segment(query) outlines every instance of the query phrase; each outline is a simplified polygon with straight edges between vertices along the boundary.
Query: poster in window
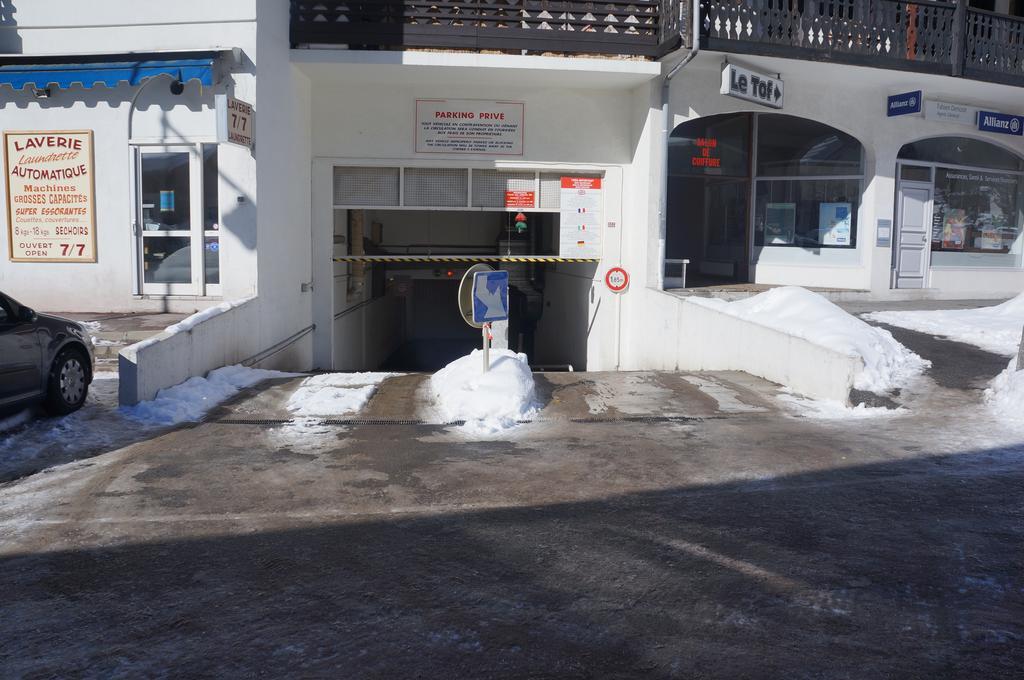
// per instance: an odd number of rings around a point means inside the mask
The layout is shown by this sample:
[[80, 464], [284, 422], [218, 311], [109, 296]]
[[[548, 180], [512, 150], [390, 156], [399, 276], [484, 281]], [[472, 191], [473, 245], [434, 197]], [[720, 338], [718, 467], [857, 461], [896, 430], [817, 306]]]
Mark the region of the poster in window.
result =
[[92, 131], [69, 131], [4, 132], [5, 165], [8, 211], [9, 258], [13, 262], [96, 262], [95, 209], [95, 191]]
[[965, 209], [948, 209], [945, 213], [941, 241], [943, 249], [963, 250], [965, 241], [965, 235], [967, 228], [967, 217]]
[[765, 227], [765, 243], [769, 245], [782, 245], [794, 243], [795, 237], [796, 203], [770, 203], [766, 204]]
[[852, 203], [819, 203], [819, 242], [823, 245], [831, 245], [846, 246], [851, 245], [852, 223]]

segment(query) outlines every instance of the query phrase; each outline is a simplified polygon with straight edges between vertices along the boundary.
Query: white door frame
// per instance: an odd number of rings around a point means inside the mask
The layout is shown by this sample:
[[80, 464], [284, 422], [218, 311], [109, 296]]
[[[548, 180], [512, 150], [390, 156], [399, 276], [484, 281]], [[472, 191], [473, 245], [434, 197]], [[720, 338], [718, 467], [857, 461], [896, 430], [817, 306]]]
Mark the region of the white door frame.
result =
[[896, 195], [897, 202], [896, 209], [896, 223], [893, 238], [893, 254], [891, 288], [899, 288], [901, 252], [903, 240], [904, 204], [903, 198], [905, 189], [924, 191], [928, 192], [927, 206], [926, 210], [929, 217], [924, 225], [924, 241], [922, 245], [923, 255], [922, 289], [929, 287], [931, 268], [931, 219], [934, 203], [934, 182], [898, 180]]
[[[205, 280], [205, 244], [207, 236], [220, 236], [218, 231], [207, 232], [204, 228], [203, 163], [203, 143], [183, 142], [179, 143], [136, 145], [133, 147], [134, 171], [133, 219], [135, 224], [134, 249], [139, 295], [221, 296], [221, 284], [208, 284]], [[151, 153], [188, 153], [189, 161], [189, 229], [171, 231], [149, 232], [145, 229], [142, 183], [142, 160]], [[145, 281], [144, 239], [151, 238], [171, 237], [190, 238], [190, 268], [191, 280], [187, 283], [154, 283]], [[220, 223], [220, 201], [218, 200], [217, 222]]]

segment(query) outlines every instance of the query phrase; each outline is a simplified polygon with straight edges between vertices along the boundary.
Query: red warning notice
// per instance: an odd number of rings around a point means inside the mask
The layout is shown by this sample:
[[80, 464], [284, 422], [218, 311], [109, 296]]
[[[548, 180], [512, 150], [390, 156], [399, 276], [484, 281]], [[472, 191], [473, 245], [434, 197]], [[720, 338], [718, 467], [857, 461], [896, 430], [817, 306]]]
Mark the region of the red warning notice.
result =
[[505, 208], [536, 208], [535, 191], [510, 191], [505, 191]]

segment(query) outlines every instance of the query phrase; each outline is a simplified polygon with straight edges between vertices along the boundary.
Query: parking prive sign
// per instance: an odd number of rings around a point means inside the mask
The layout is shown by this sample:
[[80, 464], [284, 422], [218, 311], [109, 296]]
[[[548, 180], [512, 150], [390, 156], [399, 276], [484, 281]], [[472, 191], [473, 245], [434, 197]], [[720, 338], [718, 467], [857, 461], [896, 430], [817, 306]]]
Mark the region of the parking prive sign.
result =
[[729, 63], [724, 63], [722, 67], [722, 77], [720, 93], [773, 108], [782, 110], [784, 102], [784, 84], [781, 78], [777, 76], [763, 74]]

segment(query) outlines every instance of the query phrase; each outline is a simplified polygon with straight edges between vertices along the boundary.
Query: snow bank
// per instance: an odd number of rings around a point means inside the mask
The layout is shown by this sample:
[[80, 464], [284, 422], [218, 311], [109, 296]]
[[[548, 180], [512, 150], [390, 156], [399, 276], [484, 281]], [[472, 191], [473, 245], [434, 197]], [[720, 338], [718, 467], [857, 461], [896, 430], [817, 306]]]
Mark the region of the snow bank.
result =
[[444, 418], [450, 421], [466, 421], [464, 428], [470, 434], [492, 434], [516, 425], [517, 421], [532, 417], [536, 411], [534, 380], [525, 354], [518, 354], [508, 350], [492, 349], [490, 353], [490, 370], [483, 374], [481, 350], [477, 350], [452, 362], [432, 376], [430, 383], [431, 392]]
[[120, 409], [123, 413], [134, 420], [151, 425], [167, 425], [201, 420], [207, 412], [242, 389], [271, 378], [295, 377], [300, 374], [249, 368], [239, 365], [233, 365], [211, 371], [206, 377], [193, 377], [180, 384], [159, 391], [155, 399]]
[[984, 394], [984, 400], [992, 412], [999, 417], [1000, 421], [1019, 427], [1024, 427], [1024, 370], [1017, 371], [1017, 357], [1010, 360], [1007, 368], [992, 380], [989, 387]]
[[362, 409], [376, 391], [377, 387], [383, 380], [398, 374], [365, 372], [367, 373], [331, 373], [312, 376], [305, 379], [289, 399], [287, 406], [288, 410], [298, 417], [322, 416], [328, 417], [353, 413]]
[[722, 299], [691, 297], [685, 298], [690, 302], [799, 337], [841, 353], [859, 357], [863, 363], [863, 369], [855, 378], [854, 385], [855, 389], [884, 393], [902, 385], [911, 378], [923, 372], [931, 364], [895, 340], [889, 332], [872, 326], [849, 314], [820, 295], [799, 287], [790, 286], [772, 289], [752, 297], [731, 302]]
[[916, 311], [896, 311], [874, 312], [863, 315], [870, 320], [947, 338], [951, 340], [972, 345], [989, 352], [1006, 356], [1016, 356], [1024, 327], [1024, 292], [1013, 299], [996, 306], [967, 309]]

